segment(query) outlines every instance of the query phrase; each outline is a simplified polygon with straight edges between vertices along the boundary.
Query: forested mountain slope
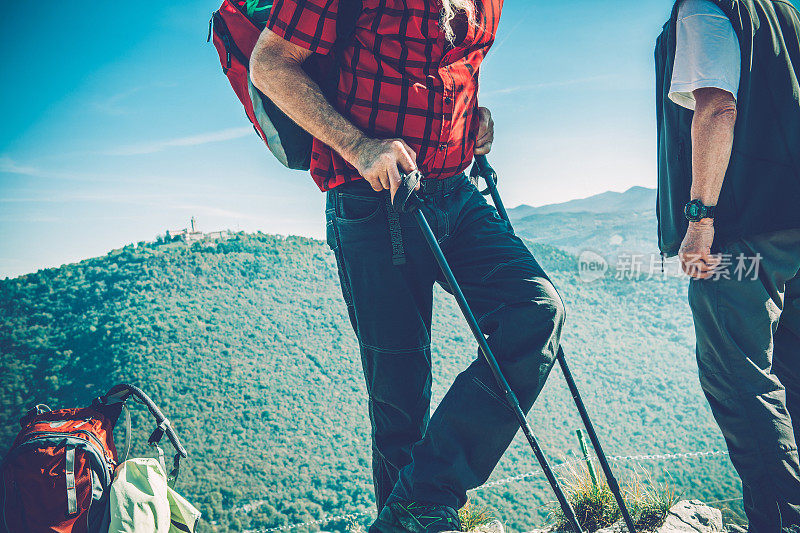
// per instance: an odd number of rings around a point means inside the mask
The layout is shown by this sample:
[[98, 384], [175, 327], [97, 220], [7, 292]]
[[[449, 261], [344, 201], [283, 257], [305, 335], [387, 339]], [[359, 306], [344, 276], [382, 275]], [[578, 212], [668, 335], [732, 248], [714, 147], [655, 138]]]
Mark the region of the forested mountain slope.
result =
[[[277, 526], [350, 511], [372, 511], [369, 430], [360, 360], [339, 291], [333, 257], [324, 243], [307, 238], [236, 234], [226, 241], [131, 245], [101, 257], [0, 282], [0, 452], [5, 452], [18, 428], [17, 419], [29, 405], [42, 402], [55, 407], [85, 404], [116, 382], [138, 383], [164, 409], [190, 453], [178, 488], [204, 511], [204, 531]], [[692, 326], [685, 301], [685, 282], [679, 280], [617, 281], [610, 277], [587, 284], [578, 280], [574, 257], [547, 245], [530, 246], [560, 288], [569, 310], [564, 342], [575, 374], [610, 456], [723, 449], [723, 444], [699, 390], [693, 358]], [[434, 402], [439, 400], [451, 379], [475, 356], [475, 345], [451, 298], [439, 290], [434, 321]], [[555, 372], [529, 417], [547, 453], [555, 460], [575, 458], [578, 419], [559, 372]], [[690, 460], [643, 462], [641, 466], [660, 480], [666, 471], [681, 494], [711, 500], [731, 498], [738, 494], [738, 483], [725, 457]], [[541, 475], [479, 491], [475, 497], [495, 507], [512, 528], [523, 532], [543, 523], [552, 498]], [[529, 450], [519, 436], [492, 476], [498, 479], [537, 469]], [[142, 409], [135, 409], [137, 453], [147, 453], [144, 443], [152, 427]], [[325, 525], [326, 530], [342, 530], [344, 522]]]

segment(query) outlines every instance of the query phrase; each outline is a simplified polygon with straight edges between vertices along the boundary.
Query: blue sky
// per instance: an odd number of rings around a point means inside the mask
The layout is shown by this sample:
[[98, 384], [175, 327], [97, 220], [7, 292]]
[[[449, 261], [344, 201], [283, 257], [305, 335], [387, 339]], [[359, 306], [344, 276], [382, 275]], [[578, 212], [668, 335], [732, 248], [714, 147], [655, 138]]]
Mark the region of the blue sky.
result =
[[[0, 277], [13, 276], [98, 255], [131, 242], [151, 240], [168, 228], [184, 228], [193, 214], [202, 230], [233, 229], [321, 237], [324, 230], [323, 197], [306, 173], [285, 170], [268, 153], [253, 132], [221, 71], [213, 45], [205, 43], [208, 18], [219, 2], [199, 1], [105, 3], [93, 5], [68, 0], [54, 3], [21, 2], [1, 20], [3, 53], [0, 107], [5, 125], [0, 132]], [[497, 135], [490, 159], [499, 172], [505, 203], [541, 205], [639, 185], [655, 186], [655, 142], [653, 45], [672, 3], [665, 0], [572, 0], [564, 2], [508, 0], [495, 46], [482, 67], [480, 103], [493, 110]]]

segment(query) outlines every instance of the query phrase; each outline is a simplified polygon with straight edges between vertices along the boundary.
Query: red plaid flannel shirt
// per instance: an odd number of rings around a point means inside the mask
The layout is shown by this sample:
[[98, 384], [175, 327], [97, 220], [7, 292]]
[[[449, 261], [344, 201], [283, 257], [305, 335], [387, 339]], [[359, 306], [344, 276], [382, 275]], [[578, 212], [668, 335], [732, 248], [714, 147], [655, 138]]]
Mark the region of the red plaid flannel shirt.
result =
[[[471, 161], [478, 128], [477, 99], [479, 65], [494, 41], [504, 0], [476, 0], [479, 26], [466, 28], [464, 37], [454, 48], [448, 45], [439, 27], [441, 0], [363, 0], [363, 8], [356, 25], [353, 40], [340, 52], [340, 74], [336, 99], [337, 109], [369, 136], [379, 138], [402, 138], [416, 151], [418, 167], [427, 178], [445, 178], [463, 171]], [[339, 0], [275, 0], [267, 26], [270, 30], [290, 42], [315, 53], [330, 54], [336, 39], [336, 16]], [[360, 177], [357, 171], [327, 145], [315, 140], [312, 154], [311, 173], [318, 186], [324, 191]]]

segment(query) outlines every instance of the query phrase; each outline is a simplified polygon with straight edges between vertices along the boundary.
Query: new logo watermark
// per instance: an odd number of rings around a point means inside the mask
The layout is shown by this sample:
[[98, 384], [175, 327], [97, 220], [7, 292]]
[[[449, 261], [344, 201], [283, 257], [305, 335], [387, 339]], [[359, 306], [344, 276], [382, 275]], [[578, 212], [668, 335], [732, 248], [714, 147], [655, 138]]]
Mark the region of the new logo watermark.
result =
[[585, 250], [579, 255], [578, 262], [578, 274], [581, 281], [588, 283], [595, 281], [604, 277], [608, 269], [608, 263], [604, 257], [597, 253], [589, 250]]
[[[658, 254], [620, 253], [610, 261], [598, 253], [590, 250], [583, 250], [578, 257], [578, 275], [581, 282], [589, 283], [607, 277], [619, 281], [629, 280], [633, 281], [663, 279], [687, 276], [683, 268], [691, 268], [694, 262], [700, 263], [700, 259], [693, 260], [684, 257], [683, 265], [678, 257], [665, 258]], [[749, 256], [741, 253], [737, 255], [721, 253], [715, 255], [717, 260], [715, 268], [709, 272], [708, 279], [744, 281], [757, 279], [762, 258], [760, 254]]]

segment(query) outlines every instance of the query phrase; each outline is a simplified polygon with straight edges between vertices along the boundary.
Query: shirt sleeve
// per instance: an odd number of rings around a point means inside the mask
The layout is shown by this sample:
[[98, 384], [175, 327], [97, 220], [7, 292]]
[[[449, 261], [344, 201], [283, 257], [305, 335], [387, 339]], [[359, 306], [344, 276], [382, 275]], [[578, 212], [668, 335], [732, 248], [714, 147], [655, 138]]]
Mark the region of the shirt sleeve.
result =
[[267, 28], [287, 41], [299, 46], [314, 53], [326, 54], [330, 52], [336, 40], [336, 16], [338, 5], [338, 0], [276, 0], [271, 10], [267, 24]]
[[689, 109], [694, 110], [695, 106], [693, 91], [702, 88], [718, 88], [729, 92], [736, 98], [740, 80], [741, 57], [738, 39], [729, 19], [719, 7], [709, 0], [686, 0], [679, 9], [676, 31], [676, 52], [669, 94], [669, 98], [675, 103]]

